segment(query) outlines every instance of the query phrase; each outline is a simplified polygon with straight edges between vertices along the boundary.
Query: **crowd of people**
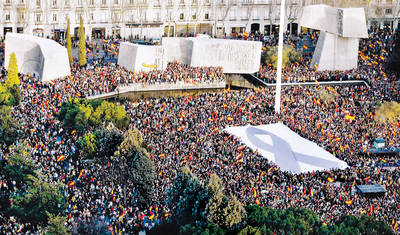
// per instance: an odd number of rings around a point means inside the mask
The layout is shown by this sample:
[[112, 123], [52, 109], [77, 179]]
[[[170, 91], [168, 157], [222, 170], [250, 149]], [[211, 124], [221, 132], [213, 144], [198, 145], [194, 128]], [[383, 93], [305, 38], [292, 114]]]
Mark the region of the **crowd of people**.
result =
[[[370, 39], [361, 41], [360, 52], [361, 60], [357, 70], [341, 73], [310, 73], [304, 65], [285, 70], [284, 76], [290, 77], [288, 81], [305, 81], [297, 76], [305, 75], [306, 80], [330, 78], [339, 80], [346, 76], [350, 79], [366, 79], [371, 85], [343, 86], [287, 87], [282, 90], [282, 110], [279, 115], [274, 113], [274, 88], [233, 91], [227, 90], [170, 98], [147, 98], [125, 101], [124, 106], [131, 119], [130, 127], [138, 129], [142, 134], [155, 166], [156, 176], [153, 201], [148, 203], [152, 206], [145, 210], [140, 210], [135, 203], [135, 187], [130, 179], [126, 179], [126, 189], [116, 182], [112, 163], [103, 165], [72, 157], [77, 150], [76, 143], [80, 135], [65, 130], [62, 124], [56, 117], [62, 103], [72, 97], [82, 97], [112, 91], [118, 86], [133, 83], [173, 82], [190, 80], [207, 81], [224, 78], [221, 68], [192, 68], [172, 62], [165, 71], [155, 71], [147, 73], [132, 73], [111, 64], [93, 63], [84, 68], [73, 67], [71, 77], [57, 80], [54, 85], [41, 83], [37, 79], [21, 75], [21, 104], [13, 108], [13, 117], [19, 121], [26, 135], [26, 140], [32, 148], [32, 157], [37, 167], [53, 182], [61, 182], [68, 206], [65, 212], [73, 232], [77, 233], [80, 224], [102, 223], [112, 231], [126, 233], [139, 229], [149, 229], [172, 216], [166, 206], [166, 192], [180, 167], [187, 166], [205, 184], [212, 173], [221, 177], [227, 195], [234, 195], [245, 205], [256, 203], [277, 208], [302, 207], [311, 209], [326, 223], [335, 222], [342, 214], [371, 215], [384, 221], [396, 231], [400, 218], [400, 168], [384, 167], [381, 163], [390, 159], [385, 156], [368, 155], [364, 150], [370, 148], [375, 138], [380, 137], [385, 140], [387, 146], [400, 147], [400, 123], [380, 123], [374, 117], [376, 104], [384, 100], [399, 100], [399, 89], [395, 87], [396, 75], [384, 70], [379, 60], [380, 54], [385, 58], [392, 45], [390, 35], [383, 32], [372, 33]], [[280, 171], [279, 167], [243, 145], [238, 139], [223, 130], [228, 126], [255, 125], [281, 122], [302, 136], [311, 140], [350, 165], [347, 169], [294, 174]], [[365, 198], [354, 192], [354, 185], [378, 183], [386, 188], [385, 196], [377, 198]], [[6, 218], [0, 211], [0, 233], [16, 234], [21, 231], [26, 233], [18, 218]], [[0, 193], [14, 193], [15, 185], [1, 177]], [[273, 81], [274, 74], [264, 70], [264, 78]], [[61, 154], [66, 156], [65, 161], [56, 161]], [[8, 150], [2, 147], [0, 151], [2, 157]], [[377, 86], [382, 82], [386, 83], [386, 87]]]

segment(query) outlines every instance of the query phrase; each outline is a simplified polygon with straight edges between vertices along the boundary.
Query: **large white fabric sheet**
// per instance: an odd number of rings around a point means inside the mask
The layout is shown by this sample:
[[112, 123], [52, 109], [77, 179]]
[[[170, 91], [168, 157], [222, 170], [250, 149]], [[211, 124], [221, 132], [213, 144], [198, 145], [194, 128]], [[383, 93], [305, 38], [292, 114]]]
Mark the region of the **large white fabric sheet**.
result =
[[18, 69], [20, 73], [34, 75], [38, 77], [43, 81], [48, 81], [63, 77], [70, 75], [70, 69], [67, 49], [56, 42], [51, 40], [24, 34], [11, 33], [7, 33], [5, 43], [5, 63], [4, 65], [7, 69], [9, 62], [10, 56], [13, 52], [16, 54]]
[[348, 167], [347, 163], [338, 159], [315, 143], [303, 138], [283, 124], [277, 122], [276, 124], [253, 126], [228, 127], [224, 130], [237, 137], [250, 148], [256, 151], [268, 160], [277, 164], [281, 170], [291, 172], [296, 174], [305, 172], [320, 171], [331, 169], [343, 169]]

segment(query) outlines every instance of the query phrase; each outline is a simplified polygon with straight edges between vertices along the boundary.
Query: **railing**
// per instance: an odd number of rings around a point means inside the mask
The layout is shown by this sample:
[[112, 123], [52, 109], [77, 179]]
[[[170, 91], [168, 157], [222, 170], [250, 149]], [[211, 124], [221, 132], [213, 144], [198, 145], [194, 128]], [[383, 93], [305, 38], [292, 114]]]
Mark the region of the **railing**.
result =
[[212, 82], [190, 83], [181, 82], [173, 83], [166, 83], [152, 84], [132, 83], [128, 85], [124, 86], [118, 86], [115, 91], [98, 95], [89, 96], [87, 99], [104, 99], [114, 97], [121, 94], [127, 93], [140, 92], [163, 91], [191, 90], [206, 89], [224, 89], [226, 85], [226, 81], [220, 81], [216, 82]]

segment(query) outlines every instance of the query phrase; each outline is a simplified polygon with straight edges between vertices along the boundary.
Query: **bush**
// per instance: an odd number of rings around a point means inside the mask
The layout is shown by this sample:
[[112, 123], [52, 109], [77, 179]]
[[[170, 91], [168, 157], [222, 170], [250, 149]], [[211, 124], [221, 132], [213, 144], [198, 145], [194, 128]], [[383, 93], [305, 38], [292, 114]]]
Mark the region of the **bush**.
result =
[[[275, 68], [277, 68], [278, 52], [278, 48], [277, 46], [275, 47], [267, 47], [267, 49], [262, 55], [262, 62], [266, 63], [267, 65], [271, 65]], [[289, 46], [285, 46], [283, 50], [283, 58], [282, 65], [283, 67], [287, 67], [296, 62], [299, 57], [299, 56], [298, 52], [293, 49], [293, 47]]]
[[60, 121], [63, 121], [64, 125], [67, 129], [75, 130], [80, 132], [84, 132], [87, 128], [100, 126], [102, 124], [111, 122], [119, 128], [127, 127], [129, 123], [129, 119], [124, 108], [120, 105], [111, 103], [106, 101], [102, 101], [96, 100], [88, 101], [84, 99], [73, 98], [64, 103], [61, 108], [60, 112], [58, 116]]

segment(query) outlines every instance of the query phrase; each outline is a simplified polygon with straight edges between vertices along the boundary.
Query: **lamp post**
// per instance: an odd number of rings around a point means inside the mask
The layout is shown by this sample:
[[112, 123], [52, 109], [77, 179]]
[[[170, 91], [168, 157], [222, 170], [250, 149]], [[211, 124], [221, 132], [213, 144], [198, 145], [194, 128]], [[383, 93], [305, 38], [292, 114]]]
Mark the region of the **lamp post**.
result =
[[280, 25], [279, 30], [278, 51], [277, 72], [276, 86], [275, 107], [275, 111], [276, 113], [280, 113], [280, 109], [281, 91], [281, 82], [282, 70], [282, 66], [283, 38], [284, 27], [285, 7], [285, 1], [287, 0], [281, 0], [280, 13]]

